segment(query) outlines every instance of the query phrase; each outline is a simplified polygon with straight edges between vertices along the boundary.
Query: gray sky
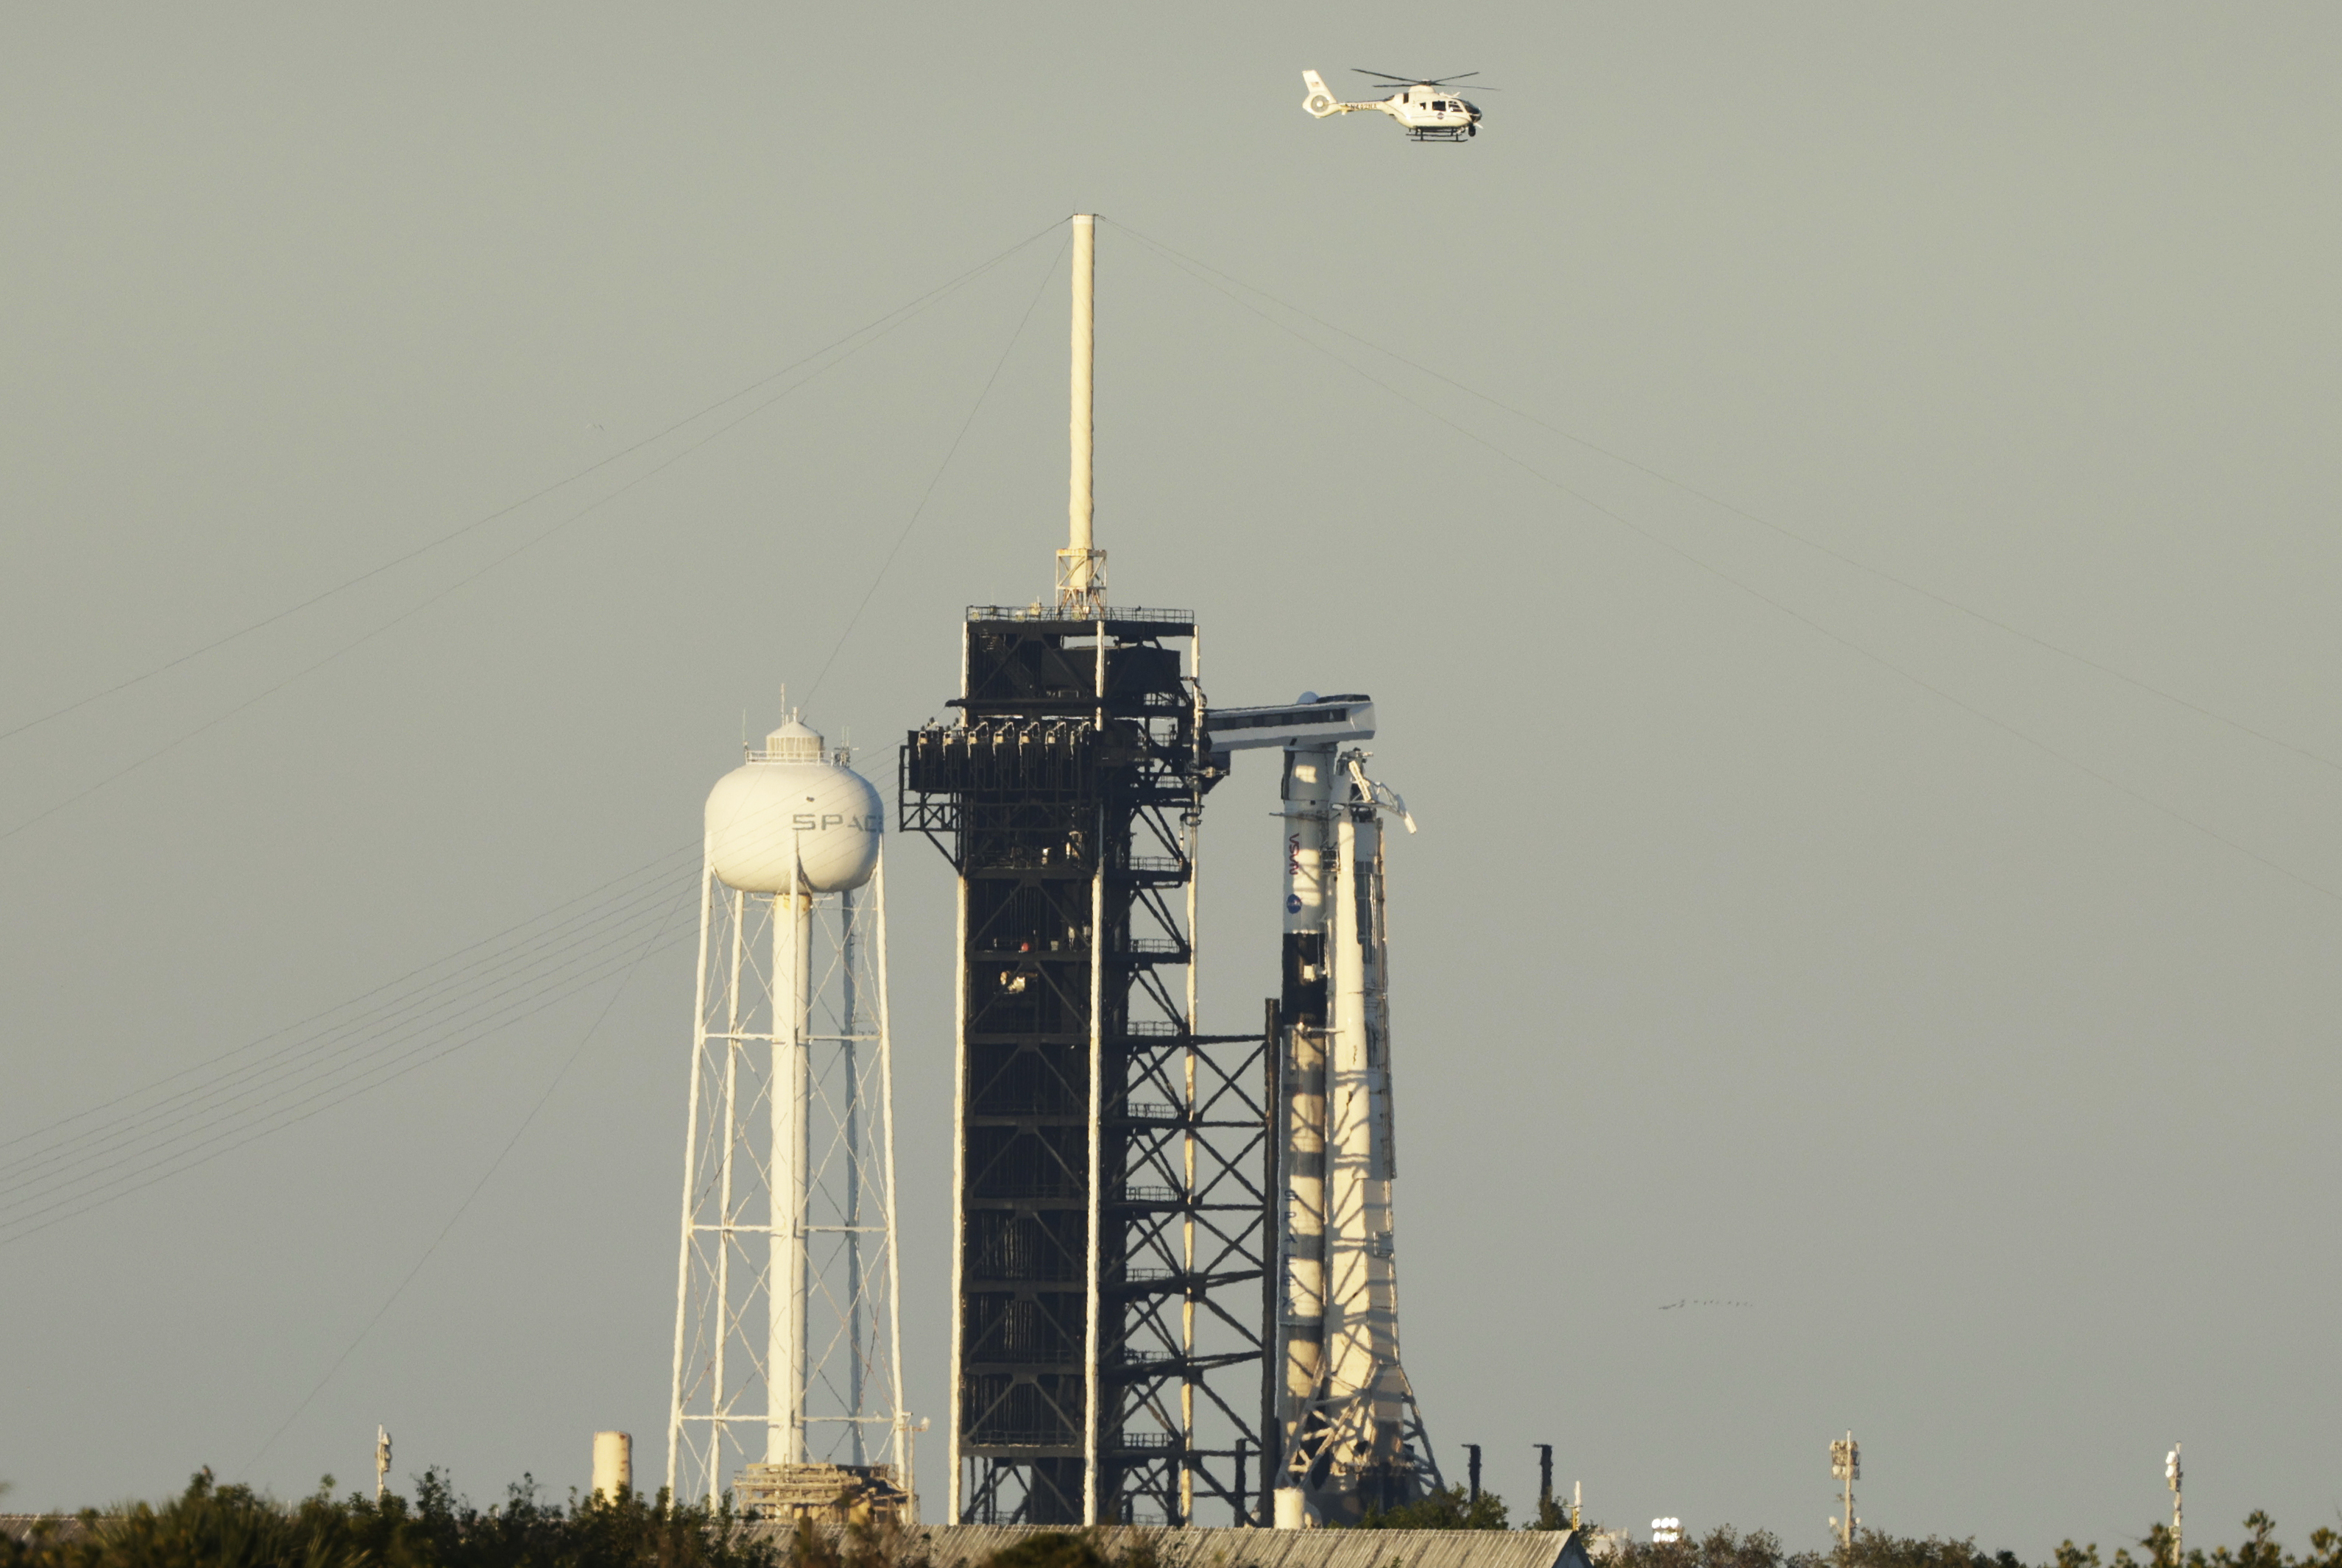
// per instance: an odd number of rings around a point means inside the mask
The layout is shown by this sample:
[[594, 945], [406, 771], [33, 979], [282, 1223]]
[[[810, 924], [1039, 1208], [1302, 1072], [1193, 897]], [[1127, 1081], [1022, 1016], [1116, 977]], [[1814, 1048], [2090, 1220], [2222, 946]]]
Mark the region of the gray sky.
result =
[[[952, 694], [960, 606], [1043, 592], [1063, 525], [1063, 286], [1054, 232], [785, 400], [679, 456], [748, 404], [624, 451], [1063, 218], [1102, 212], [1099, 524], [1117, 600], [1196, 608], [1216, 701], [1371, 690], [1385, 726], [1376, 763], [1425, 824], [1393, 850], [1406, 1358], [1444, 1461], [1486, 1443], [1491, 1485], [1526, 1504], [1540, 1440], [1614, 1526], [1669, 1513], [1822, 1542], [1830, 1436], [1863, 1438], [1867, 1521], [2044, 1556], [2059, 1538], [2132, 1540], [2164, 1513], [2160, 1456], [2187, 1441], [2194, 1539], [2268, 1507], [2295, 1543], [2342, 1505], [2334, 1230], [2342, 770], [2335, 602], [2342, 15], [2330, 6], [1666, 5], [11, 7], [0, 19], [1, 729], [143, 673], [614, 456], [591, 475], [206, 656], [0, 744], [0, 1137], [15, 1137], [326, 1009], [696, 840], [701, 797], [790, 681], [816, 723], [889, 778], [893, 741]], [[245, 1148], [0, 1248], [0, 1474], [35, 1509], [167, 1491], [201, 1463], [287, 1493], [365, 1472], [375, 1423], [484, 1500], [517, 1475], [582, 1484], [594, 1427], [631, 1427], [647, 1473], [661, 1463], [690, 976], [680, 947], [596, 990]], [[911, 1400], [944, 1409], [949, 904], [944, 863], [899, 843], [894, 916]], [[1217, 1024], [1247, 1025], [1273, 976], [1274, 769], [1251, 757], [1211, 808], [1204, 994]], [[1468, 148], [1410, 145], [1383, 120], [1306, 118], [1305, 67], [1487, 72], [1486, 131]], [[1144, 235], [1416, 362], [1416, 370], [1261, 305], [1387, 387], [1167, 265]], [[392, 1307], [359, 1339], [575, 1053], [542, 1111]]]

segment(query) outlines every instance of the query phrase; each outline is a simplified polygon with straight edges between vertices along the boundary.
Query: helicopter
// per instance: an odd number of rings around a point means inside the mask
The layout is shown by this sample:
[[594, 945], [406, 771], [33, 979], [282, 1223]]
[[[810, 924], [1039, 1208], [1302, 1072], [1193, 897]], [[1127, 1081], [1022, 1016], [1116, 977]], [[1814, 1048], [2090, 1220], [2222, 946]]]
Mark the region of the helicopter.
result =
[[1483, 115], [1478, 106], [1459, 97], [1450, 84], [1479, 75], [1476, 71], [1436, 79], [1416, 78], [1356, 68], [1355, 72], [1376, 79], [1373, 85], [1392, 95], [1379, 101], [1343, 102], [1336, 99], [1317, 72], [1306, 69], [1302, 74], [1307, 92], [1303, 107], [1316, 118], [1371, 109], [1384, 113], [1397, 122], [1416, 142], [1461, 142], [1476, 135], [1476, 126]]

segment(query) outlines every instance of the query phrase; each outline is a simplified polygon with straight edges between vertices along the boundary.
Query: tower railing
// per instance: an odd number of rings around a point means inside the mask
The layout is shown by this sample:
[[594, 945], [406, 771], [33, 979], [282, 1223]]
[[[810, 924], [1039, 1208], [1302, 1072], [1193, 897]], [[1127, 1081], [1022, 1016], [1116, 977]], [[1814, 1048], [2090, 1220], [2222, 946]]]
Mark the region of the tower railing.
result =
[[1000, 622], [1086, 626], [1100, 622], [1192, 627], [1195, 618], [1193, 611], [1171, 608], [1131, 606], [1110, 606], [1098, 610], [1086, 610], [1036, 602], [1026, 605], [968, 605], [966, 617], [969, 622]]

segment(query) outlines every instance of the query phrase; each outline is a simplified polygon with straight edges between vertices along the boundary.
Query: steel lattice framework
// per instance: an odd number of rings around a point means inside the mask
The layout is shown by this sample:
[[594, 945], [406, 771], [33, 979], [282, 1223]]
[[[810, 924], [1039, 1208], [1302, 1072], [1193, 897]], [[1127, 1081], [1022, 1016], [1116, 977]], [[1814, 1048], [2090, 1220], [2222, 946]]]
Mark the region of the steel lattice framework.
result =
[[984, 1523], [1197, 1523], [1198, 1507], [1217, 1503], [1240, 1523], [1256, 1520], [1246, 1467], [1261, 1453], [1271, 1177], [1269, 1033], [1207, 1035], [1196, 1028], [1194, 924], [1202, 796], [1220, 777], [1201, 744], [1202, 697], [1176, 644], [1195, 636], [1185, 612], [975, 608], [966, 626], [959, 721], [912, 731], [901, 754], [901, 824], [936, 842], [959, 873], [951, 1508], [957, 1520]]
[[744, 1463], [890, 1463], [908, 1489], [908, 1433], [902, 1414], [889, 1038], [886, 1006], [884, 861], [869, 888], [826, 894], [753, 894], [725, 885], [710, 864], [705, 874], [666, 1482], [677, 1498], [717, 1500]]

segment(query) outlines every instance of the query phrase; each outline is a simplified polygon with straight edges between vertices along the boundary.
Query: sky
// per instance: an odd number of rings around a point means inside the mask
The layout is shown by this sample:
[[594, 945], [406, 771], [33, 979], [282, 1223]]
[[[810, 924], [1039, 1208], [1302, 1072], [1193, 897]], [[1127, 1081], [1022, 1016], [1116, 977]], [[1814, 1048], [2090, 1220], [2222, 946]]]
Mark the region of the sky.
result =
[[[706, 791], [789, 698], [891, 790], [893, 746], [954, 694], [962, 607], [1046, 594], [1064, 525], [1064, 218], [1099, 212], [1098, 518], [1115, 601], [1194, 609], [1214, 702], [1372, 692], [1376, 767], [1423, 824], [1390, 850], [1404, 1352], [1439, 1458], [1526, 1506], [1540, 1441], [1606, 1525], [1729, 1523], [1823, 1544], [1833, 1436], [1863, 1442], [1865, 1522], [2045, 1558], [2059, 1541], [2132, 1542], [2166, 1513], [2162, 1454], [2186, 1443], [2191, 1541], [2227, 1540], [2260, 1507], [2293, 1544], [2342, 1511], [2339, 1186], [2342, 637], [2337, 634], [2342, 12], [2320, 5], [1690, 5], [9, 6], [0, 29], [0, 1140], [7, 1162], [189, 1084], [217, 1085], [176, 1168], [102, 1144], [64, 1201], [35, 1164], [0, 1169], [0, 1472], [10, 1508], [61, 1509], [175, 1490], [198, 1464], [284, 1494], [367, 1478], [375, 1429], [483, 1502], [515, 1480], [582, 1486], [595, 1429], [631, 1429], [641, 1474], [662, 1469], [692, 974], [689, 949], [632, 934], [593, 984], [471, 1034], [415, 1034], [368, 1093], [314, 1107], [258, 1043], [689, 851]], [[943, 1413], [948, 1213], [950, 878], [916, 838], [890, 856], [908, 1397]], [[1275, 980], [1275, 768], [1246, 757], [1209, 806], [1203, 912], [1206, 1021], [1245, 1028]], [[1468, 146], [1413, 145], [1379, 116], [1306, 117], [1299, 71], [1486, 72], [1484, 133]]]

